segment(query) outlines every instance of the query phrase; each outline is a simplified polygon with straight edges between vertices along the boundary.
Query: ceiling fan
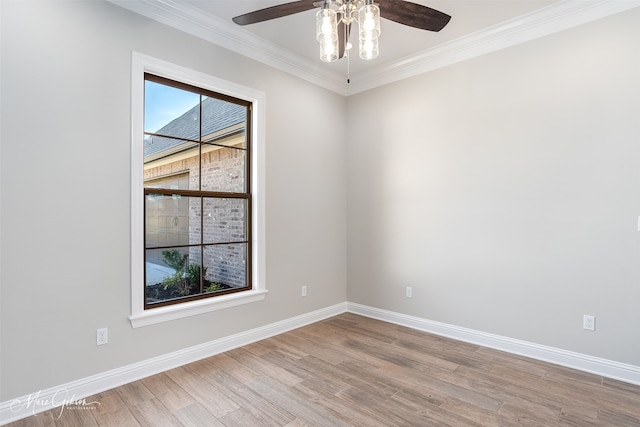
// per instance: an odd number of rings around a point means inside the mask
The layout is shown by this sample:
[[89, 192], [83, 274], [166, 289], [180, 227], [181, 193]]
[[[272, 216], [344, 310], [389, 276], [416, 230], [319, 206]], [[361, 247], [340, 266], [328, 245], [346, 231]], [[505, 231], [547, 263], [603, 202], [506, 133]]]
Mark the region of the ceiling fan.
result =
[[360, 57], [364, 59], [372, 59], [378, 56], [378, 37], [380, 33], [380, 17], [405, 25], [420, 29], [437, 32], [446, 26], [452, 16], [431, 8], [403, 0], [377, 0], [377, 5], [371, 0], [326, 0], [322, 1], [300, 0], [265, 8], [234, 17], [232, 21], [239, 25], [246, 25], [265, 21], [302, 12], [316, 8], [320, 8], [316, 15], [316, 37], [320, 44], [320, 59], [327, 62], [332, 62], [345, 56], [350, 48], [349, 37], [352, 23], [357, 22], [359, 26], [359, 35]]

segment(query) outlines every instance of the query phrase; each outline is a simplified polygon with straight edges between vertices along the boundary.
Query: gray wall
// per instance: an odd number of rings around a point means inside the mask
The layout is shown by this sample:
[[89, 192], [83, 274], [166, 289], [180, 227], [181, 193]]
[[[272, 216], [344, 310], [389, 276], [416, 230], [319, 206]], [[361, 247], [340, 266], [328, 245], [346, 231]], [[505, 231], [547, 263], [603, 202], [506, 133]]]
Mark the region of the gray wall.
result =
[[[40, 2], [2, 1], [1, 196], [1, 402], [23, 395], [343, 302], [346, 298], [346, 168], [344, 147], [346, 100], [340, 96], [102, 1]], [[162, 324], [133, 329], [127, 318], [130, 314], [130, 88], [132, 50], [263, 91], [267, 101], [266, 133], [267, 282], [268, 294], [265, 301]], [[109, 327], [109, 345], [97, 347], [94, 338], [98, 327]], [[315, 125], [321, 115], [337, 125], [324, 128]], [[301, 285], [308, 285], [309, 297], [300, 298]]]
[[[638, 228], [640, 197], [640, 8], [618, 15], [367, 92], [349, 98], [348, 174], [349, 178], [348, 226], [348, 301], [640, 366], [640, 235]], [[596, 315], [596, 333], [582, 330], [582, 314]], [[404, 298], [405, 286], [413, 287], [413, 299]]]

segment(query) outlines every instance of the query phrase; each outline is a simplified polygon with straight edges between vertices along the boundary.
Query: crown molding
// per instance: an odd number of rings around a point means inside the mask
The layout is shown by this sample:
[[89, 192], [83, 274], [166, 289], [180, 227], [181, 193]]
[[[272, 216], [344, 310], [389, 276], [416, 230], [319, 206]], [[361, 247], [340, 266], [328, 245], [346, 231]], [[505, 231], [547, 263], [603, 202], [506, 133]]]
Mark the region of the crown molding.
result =
[[342, 74], [320, 67], [317, 61], [310, 61], [260, 37], [178, 0], [106, 0], [112, 3], [159, 22], [285, 72], [342, 95], [347, 96], [401, 80], [561, 31], [640, 6], [640, 0], [564, 0], [533, 12], [390, 63], [383, 64], [351, 76], [351, 84], [347, 85]]
[[179, 0], [106, 0], [109, 2], [186, 33], [220, 46], [224, 48], [298, 77], [343, 95], [347, 95], [343, 76], [320, 66], [316, 61], [311, 61], [293, 53], [286, 49], [254, 34], [240, 29], [237, 25], [227, 22]]

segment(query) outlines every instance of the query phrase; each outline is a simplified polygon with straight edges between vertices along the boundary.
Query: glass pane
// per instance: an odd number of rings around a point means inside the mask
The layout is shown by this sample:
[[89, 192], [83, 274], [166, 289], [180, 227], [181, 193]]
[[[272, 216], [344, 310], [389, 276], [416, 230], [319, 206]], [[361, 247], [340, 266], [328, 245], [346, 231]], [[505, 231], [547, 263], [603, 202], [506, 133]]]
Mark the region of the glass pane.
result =
[[217, 284], [222, 290], [225, 288], [240, 288], [248, 286], [246, 278], [247, 248], [247, 244], [242, 243], [240, 244], [230, 244], [205, 246], [204, 251], [204, 264], [206, 268], [205, 280]]
[[199, 140], [200, 124], [200, 95], [172, 87], [149, 81], [145, 81], [144, 131], [147, 132], [194, 140]]
[[151, 248], [165, 246], [175, 246], [201, 243], [200, 238], [200, 226], [201, 198], [176, 195], [147, 194], [145, 198], [145, 248]]
[[144, 187], [147, 188], [170, 189], [173, 190], [189, 190], [189, 173], [181, 173], [183, 174], [172, 175], [154, 179], [149, 179], [144, 182]]
[[246, 140], [245, 135], [247, 111], [247, 107], [226, 101], [208, 97], [203, 97], [202, 106], [202, 141], [215, 143], [219, 145], [232, 146], [242, 148], [246, 148]]
[[175, 248], [171, 249], [154, 249], [146, 251], [146, 304], [151, 304], [194, 295], [201, 294], [200, 279], [200, 248]]
[[225, 148], [203, 144], [202, 165], [203, 176], [202, 183], [202, 189], [206, 191], [213, 191], [236, 192], [242, 193], [246, 192], [245, 185], [245, 170], [246, 152], [242, 150], [230, 148]]
[[[144, 142], [144, 186], [152, 188], [187, 189], [198, 190], [199, 180], [199, 143], [187, 142], [170, 138], [154, 137], [147, 137]], [[177, 174], [184, 180], [178, 183]]]
[[203, 207], [204, 213], [203, 229], [204, 231], [203, 239], [204, 243], [218, 243], [243, 241], [247, 239], [245, 222], [247, 207], [247, 201], [243, 199], [233, 199], [205, 198]]

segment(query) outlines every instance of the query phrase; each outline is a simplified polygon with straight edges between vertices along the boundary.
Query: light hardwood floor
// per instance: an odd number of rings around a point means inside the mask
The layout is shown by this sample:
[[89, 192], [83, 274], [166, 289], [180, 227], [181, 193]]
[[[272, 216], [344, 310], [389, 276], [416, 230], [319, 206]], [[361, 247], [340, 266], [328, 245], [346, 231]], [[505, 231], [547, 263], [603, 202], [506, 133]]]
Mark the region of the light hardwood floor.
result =
[[347, 313], [311, 325], [102, 393], [86, 400], [100, 403], [84, 409], [69, 407], [60, 414], [60, 408], [10, 424], [10, 426], [244, 426], [474, 426], [640, 426], [640, 387], [449, 339]]

